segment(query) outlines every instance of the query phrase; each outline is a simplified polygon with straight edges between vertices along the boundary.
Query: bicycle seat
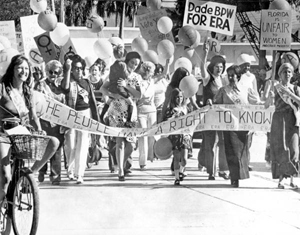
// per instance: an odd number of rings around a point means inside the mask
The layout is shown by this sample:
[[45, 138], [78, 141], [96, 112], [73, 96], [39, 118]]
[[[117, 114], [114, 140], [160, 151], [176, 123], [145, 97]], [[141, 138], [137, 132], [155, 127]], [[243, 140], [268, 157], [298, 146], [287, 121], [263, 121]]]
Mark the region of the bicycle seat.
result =
[[3, 122], [12, 123], [20, 123], [21, 120], [19, 118], [15, 117], [10, 117], [12, 118], [6, 118], [2, 119]]

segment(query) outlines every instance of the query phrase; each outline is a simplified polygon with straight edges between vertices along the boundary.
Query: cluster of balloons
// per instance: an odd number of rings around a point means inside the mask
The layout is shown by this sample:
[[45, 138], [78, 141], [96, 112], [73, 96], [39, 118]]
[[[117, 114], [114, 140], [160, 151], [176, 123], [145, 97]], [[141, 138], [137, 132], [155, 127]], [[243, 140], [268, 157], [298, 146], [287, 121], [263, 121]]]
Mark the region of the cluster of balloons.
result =
[[58, 46], [62, 46], [66, 44], [70, 37], [70, 33], [68, 28], [64, 23], [58, 22], [56, 15], [51, 11], [47, 9], [47, 1], [45, 0], [30, 0], [30, 6], [31, 8], [34, 12], [39, 13], [38, 18], [38, 23], [41, 28], [47, 32], [49, 32], [51, 40]]
[[12, 46], [11, 43], [8, 38], [4, 36], [0, 36], [0, 78], [6, 71], [7, 67], [8, 67], [13, 56], [20, 54], [17, 50], [11, 47]]
[[[131, 45], [131, 49], [138, 52], [142, 57], [144, 61], [150, 61], [156, 64], [158, 63], [162, 64], [166, 64], [166, 60], [170, 60], [173, 61], [173, 57], [175, 50], [175, 46], [173, 42], [167, 39], [164, 39], [159, 42], [156, 48], [156, 50], [150, 50], [148, 44], [147, 40], [141, 37], [136, 37], [138, 38], [134, 38]], [[173, 26], [173, 23], [171, 19], [167, 16], [162, 16], [157, 22], [157, 28], [159, 32], [165, 35], [172, 31]], [[161, 2], [159, 1], [150, 0], [146, 3], [152, 7], [149, 8], [153, 9], [161, 5], [157, 3]]]

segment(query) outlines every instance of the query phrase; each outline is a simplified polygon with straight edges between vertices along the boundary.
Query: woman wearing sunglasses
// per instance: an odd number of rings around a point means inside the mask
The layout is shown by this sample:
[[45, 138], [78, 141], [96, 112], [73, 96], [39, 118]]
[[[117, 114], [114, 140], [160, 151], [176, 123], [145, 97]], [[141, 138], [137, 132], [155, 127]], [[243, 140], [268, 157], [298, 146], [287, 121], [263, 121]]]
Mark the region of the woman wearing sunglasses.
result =
[[[62, 65], [59, 61], [55, 60], [50, 60], [46, 65], [45, 69], [46, 75], [46, 79], [39, 80], [35, 85], [34, 89], [48, 96], [49, 96], [62, 103], [65, 103], [65, 96], [61, 88], [60, 84], [62, 79], [63, 71]], [[61, 164], [62, 146], [64, 142], [64, 135], [60, 131], [60, 125], [55, 124], [41, 119], [40, 122], [43, 130], [46, 131], [47, 135], [56, 137], [60, 143], [59, 147], [55, 154], [51, 157], [50, 162], [50, 180], [53, 185], [59, 185], [61, 180]], [[47, 172], [47, 163], [39, 170], [38, 181], [43, 183], [45, 175]]]
[[[96, 101], [92, 85], [88, 79], [84, 79], [86, 63], [79, 55], [74, 55], [66, 60], [64, 67], [65, 71], [64, 70], [65, 75], [62, 81], [62, 87], [66, 92], [66, 99], [67, 105], [76, 110], [76, 111], [84, 116], [91, 118], [99, 122], [99, 116], [97, 110]], [[66, 133], [65, 137], [66, 139], [66, 144], [65, 148], [67, 157], [68, 167], [68, 176], [70, 180], [74, 180], [75, 175], [77, 178], [77, 183], [79, 184], [83, 183], [83, 179], [86, 163], [88, 152], [89, 145], [90, 140], [88, 132], [73, 129], [69, 129]], [[92, 134], [93, 140], [92, 145], [96, 144], [96, 139]]]

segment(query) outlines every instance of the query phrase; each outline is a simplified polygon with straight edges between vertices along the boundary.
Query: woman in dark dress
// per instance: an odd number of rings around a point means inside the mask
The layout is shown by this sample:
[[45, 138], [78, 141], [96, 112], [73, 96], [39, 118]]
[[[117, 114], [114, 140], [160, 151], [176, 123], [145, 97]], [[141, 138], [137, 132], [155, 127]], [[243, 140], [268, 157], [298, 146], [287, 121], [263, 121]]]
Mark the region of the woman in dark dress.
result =
[[[223, 131], [225, 148], [225, 153], [230, 173], [231, 181], [231, 185], [234, 187], [239, 187], [239, 179], [245, 179], [249, 178], [248, 160], [249, 152], [248, 137], [249, 139], [248, 131]], [[239, 70], [238, 66], [232, 66], [227, 69], [227, 72], [229, 81], [229, 85], [221, 88], [215, 96], [214, 103], [219, 104], [262, 104], [256, 92], [251, 88], [244, 87], [238, 84], [240, 77], [238, 70]]]
[[[298, 174], [299, 158], [299, 123], [300, 121], [299, 114], [300, 96], [299, 98], [300, 91], [299, 87], [290, 83], [292, 77], [294, 72], [294, 67], [288, 63], [284, 63], [279, 67], [278, 73], [280, 80], [279, 82], [275, 81], [274, 84], [274, 92], [270, 91], [269, 99], [275, 99], [275, 111], [272, 120], [270, 136], [270, 145], [271, 165], [272, 175], [273, 179], [279, 179], [278, 186], [279, 189], [284, 189], [284, 185], [282, 184], [282, 180], [287, 177], [290, 177], [290, 185], [293, 189], [298, 187], [293, 182], [293, 176]], [[267, 105], [270, 102], [266, 102]]]

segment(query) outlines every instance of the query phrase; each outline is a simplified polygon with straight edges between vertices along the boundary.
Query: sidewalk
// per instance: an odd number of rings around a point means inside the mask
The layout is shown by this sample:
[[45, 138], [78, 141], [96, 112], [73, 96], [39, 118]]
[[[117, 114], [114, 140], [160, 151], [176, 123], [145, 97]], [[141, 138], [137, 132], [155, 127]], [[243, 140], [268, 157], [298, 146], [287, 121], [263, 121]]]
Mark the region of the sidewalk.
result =
[[[99, 235], [155, 235], [211, 234], [236, 235], [252, 234], [300, 234], [300, 225], [299, 221], [300, 209], [300, 190], [292, 190], [288, 187], [284, 190], [277, 189], [277, 182], [272, 180], [270, 171], [265, 167], [264, 157], [265, 135], [256, 132], [251, 150], [251, 163], [254, 168], [249, 179], [240, 181], [240, 188], [234, 188], [230, 187], [230, 181], [217, 177], [215, 181], [208, 181], [208, 175], [204, 172], [200, 172], [197, 167], [197, 158], [198, 150], [194, 150], [194, 156], [188, 160], [187, 171], [188, 175], [180, 186], [173, 186], [174, 178], [171, 174], [170, 169], [171, 160], [148, 162], [147, 169], [141, 171], [137, 162], [138, 153], [134, 152], [134, 162], [132, 172], [125, 182], [118, 182], [117, 174], [109, 172], [107, 155], [96, 165], [86, 171], [85, 181], [83, 185], [77, 185], [75, 181], [68, 181], [64, 170], [61, 186], [52, 186], [47, 176], [45, 182], [40, 185], [40, 193], [41, 207], [38, 234], [43, 235]], [[299, 185], [299, 178], [295, 182]]]

